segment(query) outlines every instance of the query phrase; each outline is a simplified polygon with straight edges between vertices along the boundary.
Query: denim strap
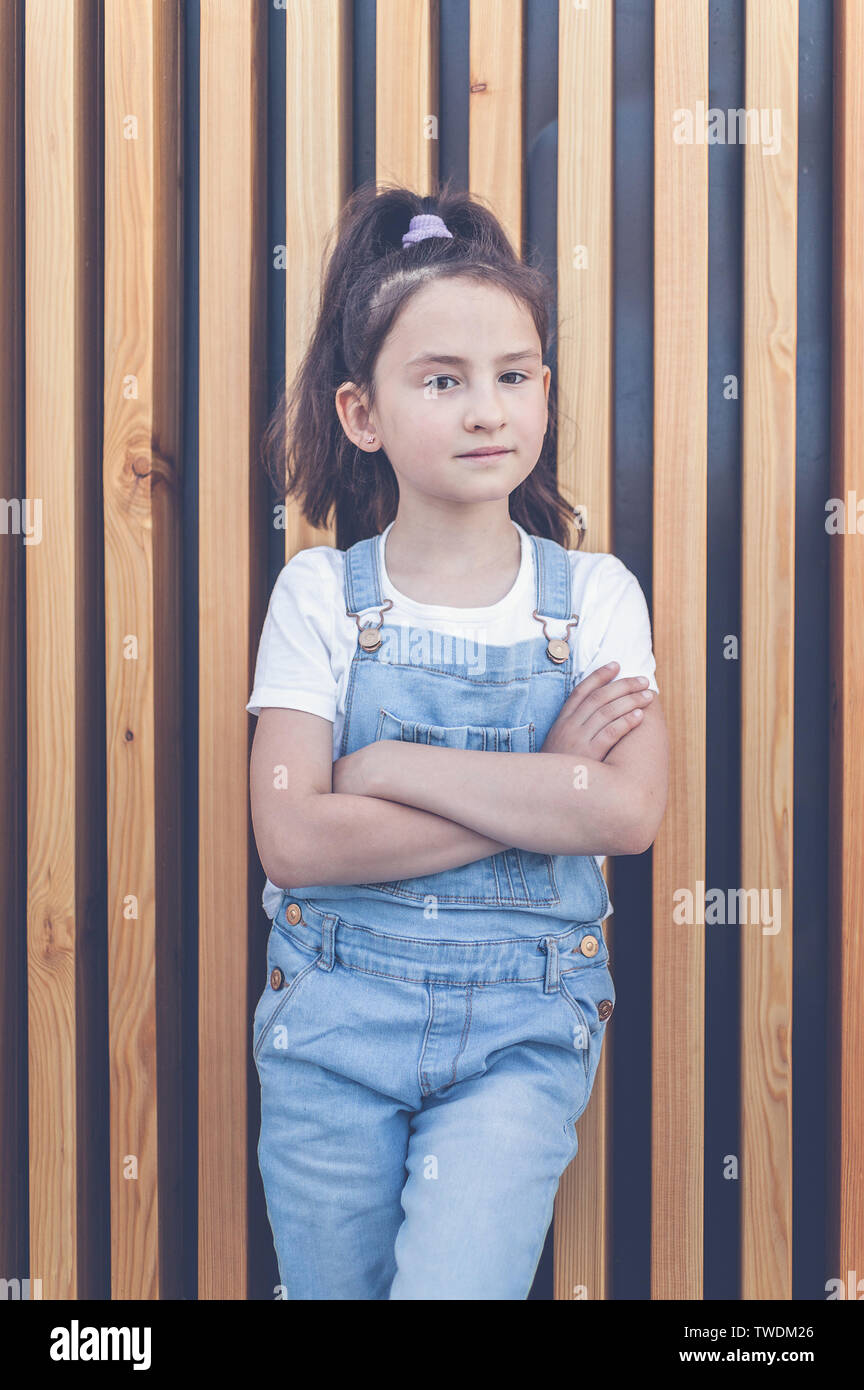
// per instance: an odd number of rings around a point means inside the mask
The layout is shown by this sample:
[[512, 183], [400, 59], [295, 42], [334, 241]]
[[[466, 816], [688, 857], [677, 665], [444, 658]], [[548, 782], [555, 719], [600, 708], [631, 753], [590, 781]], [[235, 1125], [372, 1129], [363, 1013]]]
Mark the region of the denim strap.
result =
[[381, 607], [384, 601], [382, 593], [379, 563], [379, 536], [373, 536], [357, 542], [345, 552], [344, 571], [344, 588], [346, 603], [346, 610], [352, 613], [361, 613], [368, 609]]
[[568, 552], [550, 538], [533, 536], [529, 538], [534, 550], [536, 611], [544, 617], [568, 621], [573, 615], [571, 609], [571, 572]]

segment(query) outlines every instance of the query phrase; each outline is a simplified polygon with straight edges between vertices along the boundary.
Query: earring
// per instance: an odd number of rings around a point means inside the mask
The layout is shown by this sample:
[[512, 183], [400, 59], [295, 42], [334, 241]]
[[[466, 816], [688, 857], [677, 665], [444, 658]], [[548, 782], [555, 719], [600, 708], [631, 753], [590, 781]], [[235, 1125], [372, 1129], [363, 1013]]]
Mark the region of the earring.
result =
[[374, 440], [374, 435], [367, 435], [367, 442], [371, 444]]

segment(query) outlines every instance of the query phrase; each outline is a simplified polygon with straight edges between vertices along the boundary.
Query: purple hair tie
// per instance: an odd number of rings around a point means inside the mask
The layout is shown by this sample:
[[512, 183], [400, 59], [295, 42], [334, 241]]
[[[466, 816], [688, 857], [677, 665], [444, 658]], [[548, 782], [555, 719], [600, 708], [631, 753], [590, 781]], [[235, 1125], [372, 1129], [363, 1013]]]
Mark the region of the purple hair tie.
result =
[[412, 217], [409, 224], [409, 230], [403, 235], [402, 242], [403, 247], [419, 242], [428, 237], [441, 237], [452, 238], [453, 235], [446, 226], [441, 217], [436, 214], [428, 214], [424, 213]]

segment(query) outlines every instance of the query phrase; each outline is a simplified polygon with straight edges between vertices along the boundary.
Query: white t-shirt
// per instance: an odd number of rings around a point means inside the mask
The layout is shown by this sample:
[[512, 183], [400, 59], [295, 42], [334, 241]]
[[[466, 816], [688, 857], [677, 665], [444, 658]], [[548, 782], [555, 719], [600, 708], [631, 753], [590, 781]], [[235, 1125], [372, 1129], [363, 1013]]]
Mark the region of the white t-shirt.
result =
[[[283, 567], [273, 587], [258, 649], [253, 689], [246, 710], [256, 716], [267, 706], [309, 711], [333, 722], [333, 758], [338, 758], [343, 729], [349, 668], [357, 647], [357, 621], [345, 613], [343, 580], [345, 551], [322, 545], [300, 551]], [[658, 695], [648, 607], [636, 576], [612, 553], [570, 550], [572, 612], [579, 614], [579, 624], [569, 632], [575, 653], [574, 669], [578, 682], [613, 659], [620, 664], [614, 679], [645, 675]], [[478, 609], [422, 604], [400, 593], [391, 582], [385, 564], [385, 545], [392, 521], [378, 537], [381, 590], [395, 605], [386, 612], [386, 624], [427, 625], [465, 641], [501, 646], [536, 637], [541, 628], [532, 615], [536, 600], [533, 550], [528, 533], [514, 521], [521, 540], [521, 565], [513, 587], [498, 603]], [[278, 911], [283, 891], [267, 880], [261, 899], [270, 918]], [[550, 635], [558, 635], [558, 626], [549, 622]], [[596, 855], [601, 866], [606, 856]]]

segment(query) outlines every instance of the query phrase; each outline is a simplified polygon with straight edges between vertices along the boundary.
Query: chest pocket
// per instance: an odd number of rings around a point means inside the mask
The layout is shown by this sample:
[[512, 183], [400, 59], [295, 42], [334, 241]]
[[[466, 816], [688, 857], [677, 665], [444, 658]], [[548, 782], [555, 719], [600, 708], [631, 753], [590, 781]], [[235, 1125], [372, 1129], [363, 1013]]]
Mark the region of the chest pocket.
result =
[[[441, 872], [397, 881], [372, 883], [366, 885], [404, 900], [421, 904], [430, 897], [439, 903], [496, 906], [557, 905], [560, 901], [552, 856], [511, 847], [493, 856]], [[473, 725], [445, 726], [405, 720], [381, 707], [377, 724], [376, 741], [387, 739], [479, 751], [530, 753], [535, 751], [535, 725], [530, 723], [514, 727], [477, 726]]]

